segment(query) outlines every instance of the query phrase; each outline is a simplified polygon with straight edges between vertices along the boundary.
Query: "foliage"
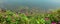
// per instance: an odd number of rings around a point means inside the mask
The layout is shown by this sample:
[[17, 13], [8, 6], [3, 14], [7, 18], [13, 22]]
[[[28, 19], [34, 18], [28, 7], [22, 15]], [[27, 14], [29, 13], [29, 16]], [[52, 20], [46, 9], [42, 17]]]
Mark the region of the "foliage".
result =
[[[3, 12], [0, 13], [0, 24], [51, 24], [52, 21], [57, 22], [59, 21], [60, 18], [60, 16], [59, 16], [60, 14], [59, 13], [60, 13], [60, 11], [57, 11], [55, 14], [53, 11], [52, 13], [48, 14], [47, 13], [44, 15], [44, 14], [33, 14], [33, 15], [27, 16], [24, 13], [16, 13], [16, 12], [13, 12], [9, 10], [6, 10], [6, 12], [4, 13]], [[45, 20], [45, 17], [48, 17], [49, 20]], [[2, 13], [3, 13], [3, 14]], [[45, 16], [46, 15], [46, 16]]]

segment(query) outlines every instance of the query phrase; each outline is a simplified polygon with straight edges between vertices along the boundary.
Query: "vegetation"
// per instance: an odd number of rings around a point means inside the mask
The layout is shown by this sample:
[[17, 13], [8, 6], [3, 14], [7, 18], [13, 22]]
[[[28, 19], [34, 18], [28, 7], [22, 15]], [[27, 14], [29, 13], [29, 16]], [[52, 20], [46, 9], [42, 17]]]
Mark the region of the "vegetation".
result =
[[54, 23], [59, 24], [60, 18], [60, 10], [54, 11], [56, 12], [51, 11], [43, 14], [38, 13], [34, 14], [36, 13], [30, 14], [26, 13], [28, 14], [19, 12], [15, 13], [17, 12], [13, 12], [9, 10], [1, 10], [0, 8], [0, 24], [50, 24]]

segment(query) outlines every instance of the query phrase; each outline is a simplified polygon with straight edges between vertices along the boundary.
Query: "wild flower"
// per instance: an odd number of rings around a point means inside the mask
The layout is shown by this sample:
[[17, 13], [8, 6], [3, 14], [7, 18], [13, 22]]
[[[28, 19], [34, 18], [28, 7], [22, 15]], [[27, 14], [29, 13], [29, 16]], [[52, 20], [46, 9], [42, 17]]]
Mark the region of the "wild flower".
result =
[[51, 24], [56, 24], [56, 22], [52, 22]]

